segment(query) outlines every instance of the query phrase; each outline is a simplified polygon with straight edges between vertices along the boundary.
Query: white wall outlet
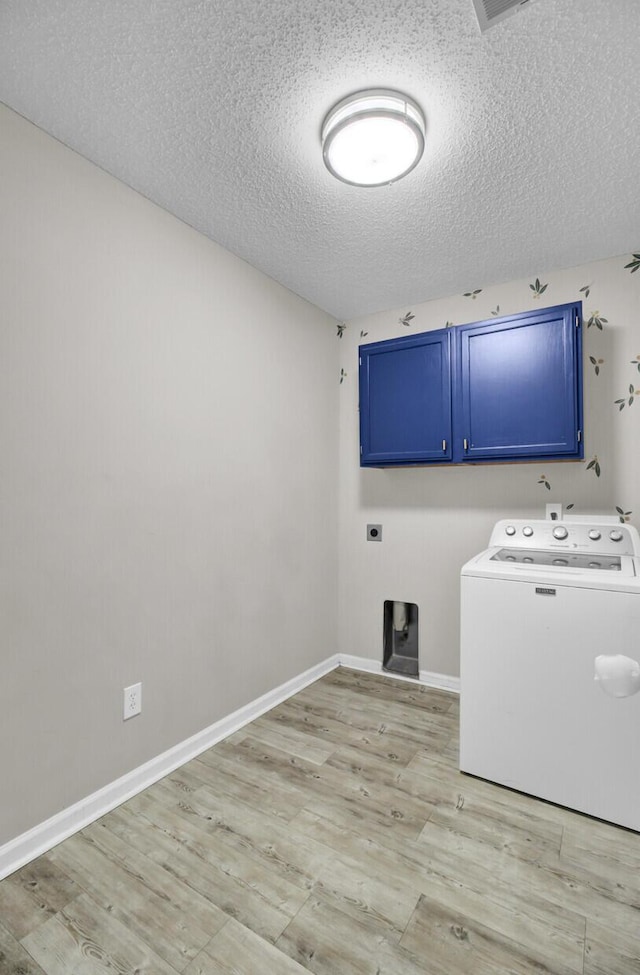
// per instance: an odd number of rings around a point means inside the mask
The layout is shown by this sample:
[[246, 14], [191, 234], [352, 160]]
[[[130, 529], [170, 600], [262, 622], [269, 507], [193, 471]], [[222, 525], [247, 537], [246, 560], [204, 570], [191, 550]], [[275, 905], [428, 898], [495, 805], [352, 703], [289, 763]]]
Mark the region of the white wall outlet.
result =
[[123, 716], [125, 720], [141, 713], [142, 703], [142, 687], [141, 683], [137, 683], [124, 689], [124, 709]]

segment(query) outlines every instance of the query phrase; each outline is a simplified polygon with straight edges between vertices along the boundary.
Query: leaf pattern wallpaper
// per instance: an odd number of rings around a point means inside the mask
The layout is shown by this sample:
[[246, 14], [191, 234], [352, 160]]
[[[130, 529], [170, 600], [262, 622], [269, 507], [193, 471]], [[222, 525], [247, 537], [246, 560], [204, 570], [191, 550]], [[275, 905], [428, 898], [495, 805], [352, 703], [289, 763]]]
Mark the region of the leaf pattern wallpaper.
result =
[[[412, 469], [412, 485], [424, 485], [425, 497], [435, 503], [459, 496], [461, 508], [470, 497], [483, 505], [497, 491], [514, 513], [521, 507], [533, 513], [550, 500], [565, 503], [569, 500], [573, 514], [599, 512], [630, 522], [640, 503], [640, 351], [640, 251], [565, 270], [551, 271], [507, 284], [474, 288], [460, 295], [415, 305], [409, 312], [404, 309], [367, 316], [355, 322], [347, 343], [347, 323], [338, 324], [338, 333], [342, 338], [340, 383], [344, 386], [342, 410], [348, 410], [349, 422], [354, 423], [352, 463], [357, 464], [357, 367], [353, 367], [358, 345], [395, 337], [409, 327], [416, 333], [500, 317], [533, 309], [579, 300], [583, 302], [583, 374], [585, 459], [580, 462], [545, 462], [544, 474], [527, 464], [463, 465], [444, 471], [428, 467]], [[402, 469], [393, 473], [393, 483], [401, 484]], [[369, 482], [374, 484], [375, 472], [365, 472]]]
[[536, 299], [541, 297], [548, 288], [548, 284], [541, 284], [539, 278], [536, 278], [535, 282], [529, 285], [530, 290], [533, 292], [533, 297]]
[[595, 374], [597, 377], [600, 373], [601, 366], [603, 365], [605, 360], [601, 358], [597, 358], [593, 355], [589, 355], [589, 360], [594, 369]]
[[586, 324], [588, 328], [595, 327], [601, 331], [602, 331], [604, 325], [608, 324], [607, 318], [601, 316], [599, 311], [594, 311], [596, 312], [592, 312], [588, 319]]
[[[333, 327], [327, 330], [327, 341], [334, 343], [342, 385], [336, 384], [339, 430], [339, 486], [340, 538], [344, 540], [338, 585], [343, 634], [340, 650], [370, 658], [379, 655], [383, 601], [398, 598], [416, 603], [427, 626], [421, 632], [420, 667], [437, 674], [458, 674], [460, 568], [486, 546], [496, 521], [503, 518], [545, 518], [545, 504], [561, 504], [567, 517], [607, 516], [613, 524], [640, 524], [640, 239], [634, 252], [563, 269], [532, 267], [527, 275], [498, 285], [480, 281], [449, 296], [420, 303], [408, 299], [394, 308], [350, 320], [339, 342]], [[582, 301], [584, 456], [582, 461], [439, 465], [380, 470], [359, 467], [358, 347], [371, 343], [511, 315], [575, 301]], [[382, 548], [366, 544], [364, 525], [383, 522], [386, 537]], [[409, 307], [413, 318], [405, 325]]]

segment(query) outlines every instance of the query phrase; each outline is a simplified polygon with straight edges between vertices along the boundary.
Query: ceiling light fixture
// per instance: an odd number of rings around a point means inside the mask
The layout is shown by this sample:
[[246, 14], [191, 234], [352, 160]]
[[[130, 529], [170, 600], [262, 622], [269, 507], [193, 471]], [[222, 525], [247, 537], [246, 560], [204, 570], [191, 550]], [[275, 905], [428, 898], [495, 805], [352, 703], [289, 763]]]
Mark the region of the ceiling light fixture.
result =
[[330, 111], [323, 122], [321, 136], [324, 162], [331, 173], [342, 181], [352, 185], [372, 187], [389, 184], [408, 174], [418, 163], [423, 153], [425, 140], [425, 118], [419, 106], [407, 96], [397, 91], [382, 89], [371, 89], [354, 93], [337, 103]]

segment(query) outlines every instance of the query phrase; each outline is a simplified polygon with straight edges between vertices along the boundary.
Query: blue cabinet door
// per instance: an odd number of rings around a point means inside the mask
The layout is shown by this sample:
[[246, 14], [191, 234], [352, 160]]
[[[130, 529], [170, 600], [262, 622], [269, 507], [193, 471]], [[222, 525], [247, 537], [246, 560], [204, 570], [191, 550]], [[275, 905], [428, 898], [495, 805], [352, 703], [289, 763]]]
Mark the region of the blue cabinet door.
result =
[[581, 375], [581, 303], [577, 302], [495, 320], [456, 327], [455, 344], [456, 372], [454, 418], [455, 433], [453, 452], [454, 461], [542, 458], [578, 458], [583, 457]]
[[451, 460], [451, 384], [450, 335], [448, 330], [443, 329], [417, 335], [360, 346], [360, 412], [361, 466], [387, 466]]

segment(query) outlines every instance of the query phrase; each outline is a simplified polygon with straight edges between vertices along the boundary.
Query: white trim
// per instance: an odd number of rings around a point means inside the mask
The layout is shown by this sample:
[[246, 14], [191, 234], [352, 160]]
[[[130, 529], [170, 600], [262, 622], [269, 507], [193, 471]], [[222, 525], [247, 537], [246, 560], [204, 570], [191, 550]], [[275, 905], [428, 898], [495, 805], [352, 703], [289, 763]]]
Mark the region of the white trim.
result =
[[345, 654], [336, 654], [279, 686], [216, 722], [207, 728], [175, 746], [15, 838], [0, 847], [0, 876], [1, 880], [132, 797], [277, 705], [336, 668], [341, 666], [459, 693], [460, 679], [421, 670], [419, 681], [384, 671], [378, 660]]
[[339, 655], [334, 655], [223, 718], [202, 731], [175, 746], [15, 838], [0, 847], [0, 880], [7, 876], [146, 788], [283, 701], [339, 666]]
[[382, 664], [379, 660], [340, 653], [339, 658], [339, 665], [369, 673], [377, 674], [394, 679], [423, 685], [460, 694], [460, 678], [423, 670], [419, 670], [419, 678], [413, 678], [383, 670]]
[[452, 676], [420, 670], [420, 682], [430, 687], [446, 690], [459, 695], [460, 693], [460, 678]]

